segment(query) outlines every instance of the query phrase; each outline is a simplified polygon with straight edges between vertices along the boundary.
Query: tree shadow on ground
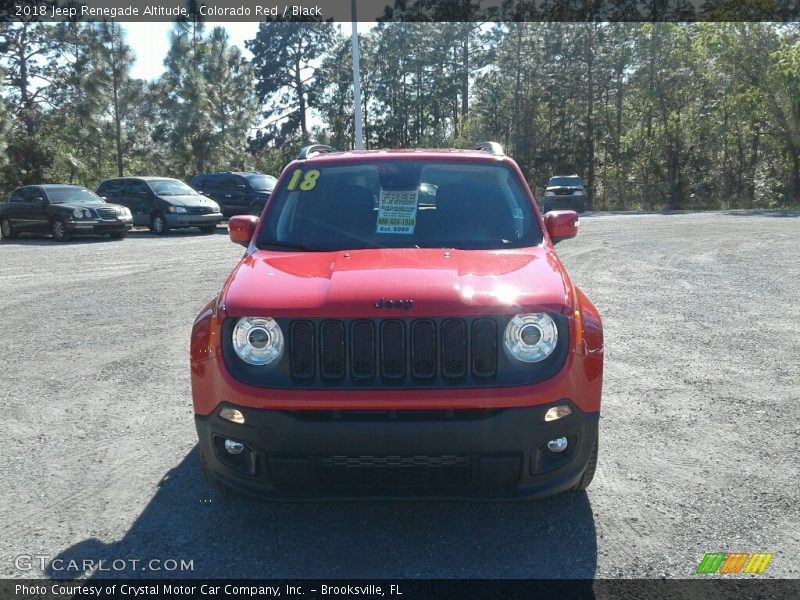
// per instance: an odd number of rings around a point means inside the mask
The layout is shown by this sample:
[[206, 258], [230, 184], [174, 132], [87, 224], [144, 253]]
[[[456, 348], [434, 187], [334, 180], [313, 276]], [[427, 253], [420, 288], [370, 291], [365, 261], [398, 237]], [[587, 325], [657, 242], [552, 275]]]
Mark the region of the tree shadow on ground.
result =
[[597, 549], [593, 515], [587, 493], [569, 493], [545, 500], [526, 502], [410, 502], [388, 501], [293, 503], [270, 503], [216, 495], [208, 489], [201, 475], [197, 446], [161, 480], [157, 493], [121, 540], [108, 544], [92, 537], [63, 551], [45, 574], [59, 580], [83, 575], [64, 570], [70, 560], [103, 559], [107, 567], [116, 559], [148, 561], [152, 559], [192, 560], [193, 569], [181, 572], [154, 571], [129, 568], [93, 573], [98, 578], [132, 577], [211, 578], [593, 578], [596, 569]]
[[800, 217], [800, 210], [776, 209], [758, 209], [754, 210], [727, 210], [724, 214], [731, 216], [762, 216], [786, 218], [795, 218]]
[[608, 210], [588, 211], [579, 215], [582, 217], [617, 216], [656, 215], [665, 216], [682, 216], [698, 214], [719, 214], [731, 216], [759, 216], [782, 217], [800, 217], [800, 210], [780, 209], [731, 209], [729, 210], [654, 210], [650, 211], [644, 210], [632, 210], [628, 211], [620, 210]]

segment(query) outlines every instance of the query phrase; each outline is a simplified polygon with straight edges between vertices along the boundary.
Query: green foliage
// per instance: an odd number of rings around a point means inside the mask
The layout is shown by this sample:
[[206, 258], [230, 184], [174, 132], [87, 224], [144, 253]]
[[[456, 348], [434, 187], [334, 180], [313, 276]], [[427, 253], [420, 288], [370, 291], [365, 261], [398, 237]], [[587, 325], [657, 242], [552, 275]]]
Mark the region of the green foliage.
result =
[[319, 68], [317, 64], [331, 46], [334, 32], [332, 22], [315, 22], [275, 20], [261, 24], [256, 38], [247, 43], [248, 49], [254, 54], [252, 62], [256, 77], [256, 92], [261, 103], [266, 124], [259, 133], [258, 146], [274, 144], [278, 146], [299, 139], [303, 144], [309, 140], [308, 112], [318, 107], [324, 84], [318, 75]]
[[[591, 191], [593, 206], [600, 209], [690, 209], [780, 207], [800, 204], [800, 26], [793, 23], [546, 23], [406, 22], [388, 20], [360, 36], [363, 126], [367, 147], [467, 147], [481, 140], [499, 140], [520, 165], [537, 195], [551, 175], [579, 173]], [[130, 77], [135, 58], [121, 26], [112, 23], [78, 24], [0, 23], [0, 194], [22, 183], [61, 181], [95, 186], [100, 179], [120, 174], [160, 174], [188, 178], [201, 171], [256, 169], [277, 175], [303, 145], [315, 141], [346, 149], [355, 145], [350, 35], [326, 22], [267, 22], [247, 45], [254, 57], [249, 63], [220, 28], [207, 31], [202, 22], [189, 20], [174, 25], [163, 76], [149, 83]], [[422, 10], [441, 17], [479, 10], [474, 0], [395, 2], [390, 17]], [[747, 3], [715, 2], [718, 15], [761, 10], [768, 4], [756, 0]], [[683, 4], [673, 1], [664, 10], [681, 12]], [[546, 2], [544, 12], [565, 9]]]
[[168, 148], [163, 166], [170, 174], [186, 179], [197, 173], [222, 169], [245, 168], [247, 137], [255, 117], [256, 103], [252, 94], [253, 78], [250, 66], [242, 57], [239, 49], [230, 46], [227, 33], [221, 28], [216, 28], [206, 37], [199, 23], [177, 23], [172, 32], [170, 50], [165, 61], [166, 71], [157, 88], [161, 95], [159, 108], [161, 117], [153, 132], [154, 139]]

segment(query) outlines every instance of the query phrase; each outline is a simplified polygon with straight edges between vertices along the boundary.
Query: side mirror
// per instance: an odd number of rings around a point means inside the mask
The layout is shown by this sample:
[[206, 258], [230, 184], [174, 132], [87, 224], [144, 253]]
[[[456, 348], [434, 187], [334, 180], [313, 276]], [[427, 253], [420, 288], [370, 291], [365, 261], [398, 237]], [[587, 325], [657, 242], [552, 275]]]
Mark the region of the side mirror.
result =
[[40, 207], [46, 206], [45, 205], [45, 201], [43, 197], [34, 197], [32, 200], [34, 204], [35, 204]]
[[251, 215], [238, 215], [230, 218], [228, 223], [229, 229], [229, 236], [231, 241], [246, 247], [249, 245], [257, 227], [259, 222], [259, 218]]
[[236, 187], [237, 190], [242, 191], [247, 190], [246, 185], [242, 184], [237, 184]]
[[563, 240], [573, 238], [577, 235], [579, 224], [579, 219], [578, 215], [575, 211], [567, 210], [557, 210], [546, 213], [544, 219], [546, 228], [553, 244]]
[[107, 202], [108, 200], [107, 196], [100, 196], [100, 197], [103, 201]]

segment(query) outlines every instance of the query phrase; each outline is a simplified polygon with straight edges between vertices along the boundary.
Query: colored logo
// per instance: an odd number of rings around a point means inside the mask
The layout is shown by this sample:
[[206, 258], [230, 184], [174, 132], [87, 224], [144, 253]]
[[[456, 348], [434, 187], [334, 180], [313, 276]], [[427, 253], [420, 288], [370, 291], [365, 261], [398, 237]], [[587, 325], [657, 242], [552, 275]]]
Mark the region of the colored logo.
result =
[[760, 574], [764, 572], [767, 566], [773, 557], [773, 553], [729, 553], [720, 552], [716, 553], [706, 553], [697, 568], [695, 573], [702, 574], [712, 574], [716, 573], [723, 574], [745, 573], [750, 574]]

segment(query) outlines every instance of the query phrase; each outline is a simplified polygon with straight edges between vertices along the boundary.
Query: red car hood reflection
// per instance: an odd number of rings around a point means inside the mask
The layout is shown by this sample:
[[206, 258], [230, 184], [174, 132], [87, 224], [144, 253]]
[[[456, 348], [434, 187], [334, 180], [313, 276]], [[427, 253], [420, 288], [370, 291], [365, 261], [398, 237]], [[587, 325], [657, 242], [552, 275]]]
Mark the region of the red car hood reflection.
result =
[[[231, 316], [259, 315], [280, 316], [438, 316], [488, 314], [508, 314], [535, 309], [561, 311], [566, 304], [570, 285], [561, 262], [553, 251], [540, 247], [515, 250], [375, 249], [333, 252], [295, 253], [258, 251], [244, 258], [228, 279], [222, 297], [226, 313]], [[394, 308], [376, 308], [375, 304], [380, 300], [413, 300], [413, 307], [409, 310]]]

